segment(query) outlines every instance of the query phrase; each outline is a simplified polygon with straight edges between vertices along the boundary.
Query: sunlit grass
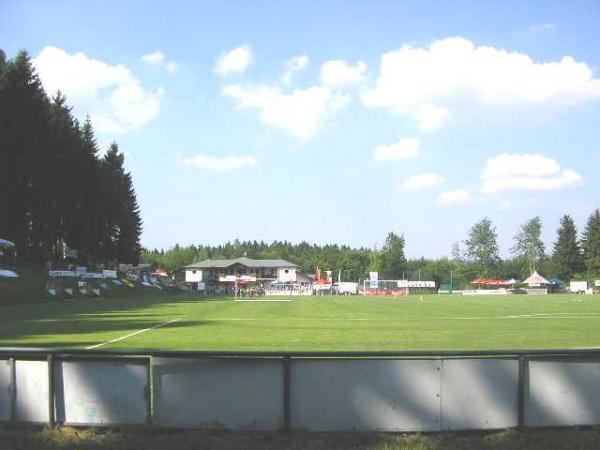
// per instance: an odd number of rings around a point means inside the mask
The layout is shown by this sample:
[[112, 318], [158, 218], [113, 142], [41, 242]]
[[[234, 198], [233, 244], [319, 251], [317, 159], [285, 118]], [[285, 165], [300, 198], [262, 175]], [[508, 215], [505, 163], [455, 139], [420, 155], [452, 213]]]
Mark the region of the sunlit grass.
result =
[[561, 295], [535, 296], [475, 297], [429, 295], [392, 298], [342, 297], [294, 297], [291, 302], [241, 303], [230, 299], [170, 294], [149, 297], [76, 300], [5, 307], [0, 309], [0, 346], [19, 345], [65, 347], [84, 347], [104, 342], [176, 319], [173, 323], [141, 333], [101, 348], [220, 350], [269, 350], [278, 351], [313, 350], [442, 350], [600, 347], [600, 298], [592, 296]]

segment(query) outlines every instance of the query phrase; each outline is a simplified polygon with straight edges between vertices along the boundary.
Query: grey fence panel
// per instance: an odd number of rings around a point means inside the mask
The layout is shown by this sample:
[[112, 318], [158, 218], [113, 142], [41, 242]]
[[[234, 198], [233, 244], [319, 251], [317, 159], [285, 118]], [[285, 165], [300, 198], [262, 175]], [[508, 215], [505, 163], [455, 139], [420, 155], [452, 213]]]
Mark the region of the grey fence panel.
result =
[[600, 424], [600, 361], [529, 361], [525, 401], [525, 424], [529, 426], [567, 426]]
[[257, 360], [239, 359], [191, 359], [155, 358], [154, 363], [155, 413], [154, 423], [161, 426], [188, 427], [225, 427], [233, 429], [276, 429], [281, 427], [283, 418], [283, 376], [282, 361], [278, 359], [261, 359]]
[[16, 419], [18, 422], [41, 423], [45, 423], [49, 422], [49, 390], [48, 367], [47, 361], [32, 361], [16, 360], [15, 365], [16, 387]]
[[291, 428], [329, 431], [342, 430], [398, 431], [431, 431], [440, 429], [440, 409], [441, 362], [437, 360], [292, 360], [291, 373]]
[[447, 430], [474, 429], [498, 429], [516, 426], [518, 422], [518, 360], [468, 359], [458, 359], [456, 360], [444, 360], [442, 364], [442, 429]]
[[0, 421], [9, 421], [11, 418], [12, 395], [11, 391], [12, 387], [11, 374], [11, 365], [9, 360], [0, 360]]
[[149, 382], [147, 361], [136, 362], [132, 361], [118, 360], [113, 361], [57, 360], [55, 365], [57, 421], [70, 425], [128, 425], [145, 424], [148, 419], [148, 404], [150, 400], [147, 394]]

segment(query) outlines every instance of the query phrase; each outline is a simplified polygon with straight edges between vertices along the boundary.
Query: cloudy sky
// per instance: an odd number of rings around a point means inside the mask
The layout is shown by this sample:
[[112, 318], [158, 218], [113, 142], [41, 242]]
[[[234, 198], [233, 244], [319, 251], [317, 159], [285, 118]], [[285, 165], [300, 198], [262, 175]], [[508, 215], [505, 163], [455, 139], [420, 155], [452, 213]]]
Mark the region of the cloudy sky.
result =
[[143, 245], [164, 248], [177, 243], [217, 243], [236, 238], [340, 243], [369, 246], [380, 245], [390, 229], [406, 235], [409, 256], [448, 256], [453, 242], [464, 239], [469, 226], [486, 215], [497, 225], [504, 256], [520, 223], [537, 214], [543, 218], [545, 241], [551, 245], [560, 215], [570, 212], [581, 227], [592, 210], [600, 205], [600, 2], [508, 1], [497, 7], [493, 1], [313, 2], [194, 2], [100, 1], [84, 2], [5, 0], [0, 3], [0, 45], [10, 57], [27, 48], [49, 94], [62, 89], [78, 117], [91, 116], [102, 147], [115, 139], [125, 153], [127, 168], [132, 171], [144, 219]]

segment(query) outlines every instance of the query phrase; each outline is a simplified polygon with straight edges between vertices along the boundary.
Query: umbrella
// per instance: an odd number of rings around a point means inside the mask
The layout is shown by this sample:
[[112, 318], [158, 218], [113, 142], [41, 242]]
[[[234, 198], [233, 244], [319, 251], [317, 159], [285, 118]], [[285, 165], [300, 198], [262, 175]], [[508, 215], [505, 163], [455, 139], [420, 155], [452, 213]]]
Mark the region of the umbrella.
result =
[[15, 246], [15, 244], [13, 242], [3, 239], [0, 238], [0, 248], [8, 249], [9, 248], [14, 248]]

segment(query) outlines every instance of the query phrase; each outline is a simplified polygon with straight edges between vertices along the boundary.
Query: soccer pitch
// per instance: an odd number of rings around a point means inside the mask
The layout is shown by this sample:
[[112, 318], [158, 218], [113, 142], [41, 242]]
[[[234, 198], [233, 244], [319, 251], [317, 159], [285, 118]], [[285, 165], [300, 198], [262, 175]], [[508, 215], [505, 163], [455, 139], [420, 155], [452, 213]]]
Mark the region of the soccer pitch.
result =
[[237, 302], [231, 299], [172, 294], [159, 294], [142, 298], [77, 300], [3, 307], [0, 311], [0, 346], [15, 346], [69, 348], [205, 350], [261, 351], [410, 350], [462, 350], [576, 348], [600, 347], [600, 298], [592, 296], [560, 295], [533, 296], [471, 297], [431, 295], [390, 298], [318, 296], [268, 298], [252, 302]]

